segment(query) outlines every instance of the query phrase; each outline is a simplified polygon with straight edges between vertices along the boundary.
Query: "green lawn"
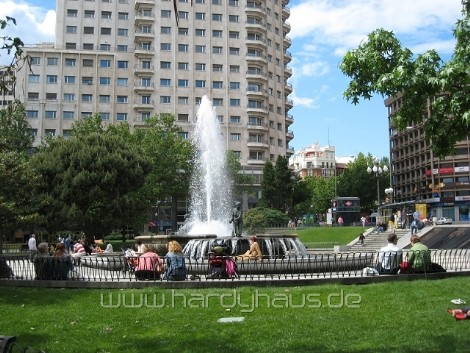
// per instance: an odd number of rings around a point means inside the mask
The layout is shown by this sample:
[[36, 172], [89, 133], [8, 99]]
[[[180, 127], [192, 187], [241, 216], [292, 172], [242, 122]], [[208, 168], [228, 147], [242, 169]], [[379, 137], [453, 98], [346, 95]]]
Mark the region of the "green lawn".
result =
[[360, 227], [309, 227], [311, 228], [300, 229], [294, 232], [299, 235], [299, 238], [306, 246], [311, 248], [313, 247], [318, 248], [333, 247], [333, 245], [343, 245], [347, 244], [357, 237], [366, 230], [366, 228]]
[[[363, 285], [321, 285], [315, 286], [262, 288], [161, 290], [157, 288], [133, 290], [89, 290], [24, 288], [2, 287], [0, 293], [0, 334], [17, 336], [19, 343], [51, 353], [88, 352], [202, 352], [268, 353], [277, 352], [354, 352], [358, 353], [381, 352], [431, 353], [436, 352], [468, 352], [470, 345], [470, 321], [456, 321], [445, 310], [453, 306], [449, 300], [456, 298], [470, 299], [470, 281], [464, 277], [439, 280], [420, 280], [409, 282], [394, 282]], [[218, 323], [219, 318], [242, 317], [245, 321], [233, 323]], [[115, 307], [108, 307], [111, 300]]]

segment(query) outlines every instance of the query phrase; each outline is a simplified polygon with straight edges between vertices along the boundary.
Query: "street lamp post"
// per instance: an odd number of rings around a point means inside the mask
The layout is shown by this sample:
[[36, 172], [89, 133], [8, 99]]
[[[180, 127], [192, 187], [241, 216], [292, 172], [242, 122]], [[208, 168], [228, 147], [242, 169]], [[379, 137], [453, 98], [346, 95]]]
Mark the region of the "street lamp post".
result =
[[388, 167], [386, 165], [382, 166], [379, 165], [379, 160], [375, 158], [374, 164], [372, 168], [369, 166], [366, 171], [370, 174], [374, 173], [375, 177], [376, 177], [377, 191], [377, 207], [381, 206], [380, 205], [380, 184], [379, 179], [382, 174], [387, 172], [388, 171]]
[[393, 202], [393, 191], [394, 191], [392, 187], [388, 187], [390, 188], [387, 188], [383, 191], [385, 191], [385, 195], [386, 193], [389, 197], [390, 201], [389, 201], [390, 203]]

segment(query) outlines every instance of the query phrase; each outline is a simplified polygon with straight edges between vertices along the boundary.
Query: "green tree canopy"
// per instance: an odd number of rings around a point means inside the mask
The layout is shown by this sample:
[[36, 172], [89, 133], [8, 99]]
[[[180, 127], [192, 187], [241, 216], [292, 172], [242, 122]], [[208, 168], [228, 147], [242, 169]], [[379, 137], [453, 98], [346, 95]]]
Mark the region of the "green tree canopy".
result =
[[[424, 128], [427, 138], [432, 140], [432, 148], [439, 156], [445, 156], [452, 152], [456, 142], [464, 139], [469, 135], [470, 117], [470, 76], [469, 72], [470, 44], [470, 1], [462, 0], [463, 8], [463, 18], [457, 21], [454, 31], [456, 45], [452, 58], [445, 63], [434, 49], [429, 50], [423, 54], [415, 55], [408, 49], [404, 48], [392, 32], [382, 29], [378, 29], [369, 34], [367, 40], [356, 49], [347, 52], [340, 65], [342, 72], [352, 79], [343, 95], [357, 105], [360, 98], [369, 99], [375, 94], [392, 97], [403, 95], [402, 105], [393, 118], [393, 124], [401, 130], [412, 123], [424, 123]], [[429, 104], [429, 114], [425, 114]]]
[[276, 187], [274, 166], [271, 161], [267, 161], [264, 166], [263, 171], [263, 175], [261, 183], [261, 197], [258, 204], [262, 207], [270, 208], [274, 208], [275, 202]]
[[151, 169], [150, 163], [138, 147], [118, 135], [111, 133], [90, 132], [81, 136], [72, 136], [66, 140], [60, 138], [49, 141], [49, 145], [44, 147], [32, 157], [32, 162], [41, 177], [41, 184], [38, 191], [41, 196], [40, 206], [45, 218], [48, 229], [52, 231], [63, 229], [82, 230], [86, 232], [88, 237], [108, 234], [111, 230], [125, 226], [143, 224], [149, 204], [139, 192], [144, 184], [146, 175]]
[[0, 151], [2, 152], [13, 151], [23, 153], [30, 151], [33, 141], [33, 137], [31, 134], [31, 127], [26, 118], [24, 105], [18, 101], [14, 101], [13, 103], [0, 110]]

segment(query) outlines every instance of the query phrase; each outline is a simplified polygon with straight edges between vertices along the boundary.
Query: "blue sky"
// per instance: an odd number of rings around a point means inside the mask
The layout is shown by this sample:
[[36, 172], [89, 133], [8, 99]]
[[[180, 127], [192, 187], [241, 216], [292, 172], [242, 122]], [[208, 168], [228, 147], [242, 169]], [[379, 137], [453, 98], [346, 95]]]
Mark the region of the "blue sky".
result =
[[[294, 107], [290, 112], [294, 117], [294, 123], [290, 128], [296, 136], [290, 145], [296, 150], [306, 147], [317, 142], [323, 146], [328, 144], [336, 147], [337, 156], [355, 155], [360, 152], [372, 154], [379, 157], [389, 156], [387, 112], [383, 104], [383, 98], [378, 96], [369, 101], [362, 101], [357, 107], [345, 101], [342, 95], [348, 84], [348, 78], [343, 76], [338, 66], [346, 51], [355, 48], [373, 29], [380, 28], [394, 31], [402, 44], [418, 54], [430, 49], [436, 49], [444, 59], [448, 58], [453, 50], [455, 43], [452, 33], [455, 23], [461, 16], [461, 0], [292, 0], [289, 4], [291, 15], [288, 21], [291, 25], [290, 37], [293, 43], [290, 49], [293, 59], [289, 66], [293, 68], [293, 75], [289, 82], [293, 85], [294, 91], [289, 97], [294, 100]], [[49, 41], [54, 41], [55, 15], [55, 0], [0, 0], [0, 18], [11, 16], [17, 19], [18, 26], [9, 28], [7, 33], [11, 36], [19, 36], [27, 44]], [[4, 55], [0, 62], [5, 62]]]

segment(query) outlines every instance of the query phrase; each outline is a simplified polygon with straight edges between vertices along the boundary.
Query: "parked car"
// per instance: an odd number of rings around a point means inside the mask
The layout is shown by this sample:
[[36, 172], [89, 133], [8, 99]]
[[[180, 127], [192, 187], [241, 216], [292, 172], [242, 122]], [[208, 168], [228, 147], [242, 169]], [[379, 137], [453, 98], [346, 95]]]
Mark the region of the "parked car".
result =
[[448, 224], [452, 224], [453, 220], [450, 218], [446, 217], [442, 217], [437, 219], [437, 224], [439, 225]]

